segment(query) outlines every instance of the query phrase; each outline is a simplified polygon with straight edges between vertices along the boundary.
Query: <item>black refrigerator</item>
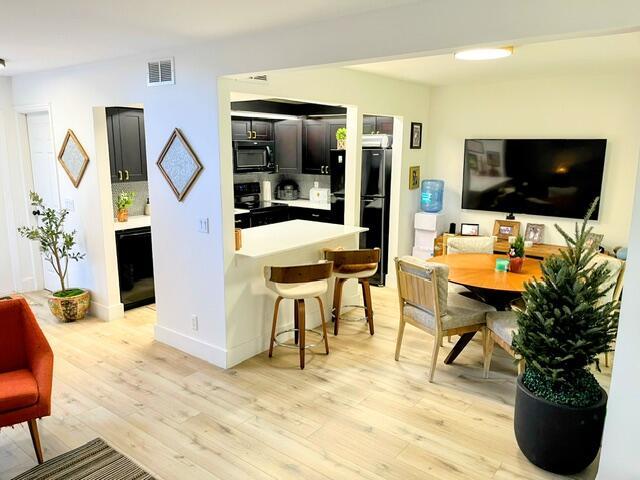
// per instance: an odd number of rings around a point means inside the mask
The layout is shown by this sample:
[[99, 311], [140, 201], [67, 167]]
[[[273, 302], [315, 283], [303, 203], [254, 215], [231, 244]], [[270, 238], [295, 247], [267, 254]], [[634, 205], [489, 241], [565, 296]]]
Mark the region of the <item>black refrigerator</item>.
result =
[[369, 229], [360, 235], [360, 248], [381, 248], [381, 261], [376, 275], [369, 280], [372, 285], [384, 286], [387, 272], [388, 258], [389, 223], [389, 210], [391, 190], [392, 149], [365, 148], [362, 152], [361, 188], [360, 209], [360, 225]]

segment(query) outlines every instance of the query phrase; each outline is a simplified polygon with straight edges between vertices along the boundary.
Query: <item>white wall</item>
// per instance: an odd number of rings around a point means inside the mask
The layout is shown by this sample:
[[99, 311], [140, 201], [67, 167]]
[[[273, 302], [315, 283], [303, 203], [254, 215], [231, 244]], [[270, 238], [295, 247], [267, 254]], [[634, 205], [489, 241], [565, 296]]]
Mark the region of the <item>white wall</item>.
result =
[[[0, 296], [7, 293], [15, 291], [14, 275], [12, 259], [14, 251], [10, 246], [9, 228], [13, 226], [13, 222], [9, 222], [9, 218], [12, 214], [10, 205], [10, 183], [8, 175], [0, 175], [0, 188], [2, 192], [0, 195]], [[9, 154], [8, 150], [6, 124], [7, 126], [7, 120], [11, 121], [12, 112], [11, 105], [11, 79], [0, 77], [0, 171], [4, 172], [8, 170]], [[10, 236], [15, 237], [12, 231]]]
[[[233, 177], [229, 104], [231, 91], [276, 98], [282, 98], [348, 106], [348, 131], [345, 214], [346, 224], [359, 225], [359, 197], [361, 154], [360, 135], [350, 135], [349, 132], [362, 132], [362, 114], [377, 114], [397, 117], [394, 134], [389, 257], [410, 253], [413, 242], [413, 214], [419, 210], [419, 190], [408, 190], [409, 166], [420, 165], [424, 172], [426, 156], [425, 150], [409, 149], [410, 122], [421, 122], [427, 128], [429, 90], [426, 86], [395, 80], [342, 68], [318, 68], [314, 69], [269, 72], [267, 85], [224, 78], [219, 80], [219, 100], [220, 120], [220, 142], [223, 202], [223, 226], [225, 234], [225, 298], [227, 325], [228, 367], [262, 351], [268, 337], [264, 327], [270, 324], [270, 311], [263, 309], [264, 297], [253, 298], [242, 285], [242, 276], [246, 274], [246, 268], [241, 268], [244, 264], [235, 259], [233, 233]], [[255, 312], [266, 312], [264, 316], [247, 315], [247, 307], [254, 308]], [[389, 269], [388, 283], [394, 285], [394, 270]], [[407, 126], [400, 131], [400, 124]], [[230, 288], [233, 284], [240, 288]]]
[[[504, 219], [504, 214], [461, 210], [464, 138], [608, 138], [604, 180], [601, 200], [600, 219], [595, 226], [595, 232], [604, 234], [604, 244], [609, 247], [627, 245], [640, 138], [640, 94], [638, 69], [602, 72], [588, 72], [542, 77], [488, 84], [471, 84], [433, 88], [427, 134], [428, 164], [428, 176], [445, 180], [445, 213], [449, 222], [480, 223], [482, 234], [491, 234], [495, 218]], [[556, 222], [564, 228], [571, 228], [574, 222], [570, 220], [545, 217], [516, 215], [524, 230], [527, 222], [546, 224], [545, 243], [564, 243], [552, 225]]]
[[[603, 480], [624, 480], [638, 478], [640, 474], [640, 459], [638, 455], [638, 434], [640, 430], [640, 410], [637, 405], [640, 398], [640, 352], [637, 345], [640, 338], [640, 323], [637, 316], [640, 311], [640, 297], [634, 294], [635, 288], [640, 282], [640, 204], [640, 188], [637, 188], [633, 205], [633, 217], [631, 228], [629, 255], [625, 275], [625, 283], [628, 287], [624, 291], [610, 388], [600, 465], [597, 478]], [[640, 187], [640, 174], [635, 182]]]

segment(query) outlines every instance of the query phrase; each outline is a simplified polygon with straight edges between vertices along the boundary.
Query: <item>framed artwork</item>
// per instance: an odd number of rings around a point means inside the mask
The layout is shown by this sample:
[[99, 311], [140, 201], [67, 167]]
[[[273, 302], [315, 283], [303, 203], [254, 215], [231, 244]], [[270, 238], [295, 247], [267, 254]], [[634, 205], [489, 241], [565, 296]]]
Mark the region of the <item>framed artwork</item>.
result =
[[495, 151], [488, 151], [486, 152], [487, 164], [492, 167], [497, 167], [501, 166], [501, 162], [500, 153]]
[[525, 241], [530, 241], [534, 243], [534, 244], [538, 244], [543, 242], [544, 238], [545, 224], [538, 224], [528, 223], [526, 227], [524, 238]]
[[410, 149], [421, 149], [422, 137], [422, 123], [415, 122], [411, 122], [411, 134]]
[[420, 166], [411, 166], [409, 170], [409, 189], [412, 190], [418, 188], [420, 185]]
[[204, 167], [202, 165], [186, 139], [177, 127], [171, 134], [157, 161], [157, 165], [179, 201], [183, 199]]
[[598, 250], [601, 244], [604, 237], [604, 234], [589, 233], [587, 238], [585, 244], [587, 248], [591, 248], [593, 246]]
[[461, 235], [466, 236], [478, 236], [479, 234], [479, 224], [475, 224], [463, 223], [461, 225]]
[[493, 235], [502, 240], [507, 240], [511, 236], [517, 236], [520, 231], [520, 222], [508, 220], [496, 220], [494, 226]]
[[68, 129], [57, 158], [70, 179], [75, 188], [78, 188], [87, 167], [89, 159], [88, 155], [72, 130]]

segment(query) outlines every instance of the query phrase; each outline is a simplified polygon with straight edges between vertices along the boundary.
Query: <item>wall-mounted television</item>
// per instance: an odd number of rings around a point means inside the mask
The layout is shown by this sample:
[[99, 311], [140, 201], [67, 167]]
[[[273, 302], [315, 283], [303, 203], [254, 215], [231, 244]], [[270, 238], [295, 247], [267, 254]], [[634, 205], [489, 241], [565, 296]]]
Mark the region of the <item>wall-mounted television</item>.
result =
[[[572, 218], [582, 218], [595, 198], [601, 194], [607, 139], [465, 139], [462, 208], [466, 209]], [[591, 218], [597, 220], [598, 208]]]

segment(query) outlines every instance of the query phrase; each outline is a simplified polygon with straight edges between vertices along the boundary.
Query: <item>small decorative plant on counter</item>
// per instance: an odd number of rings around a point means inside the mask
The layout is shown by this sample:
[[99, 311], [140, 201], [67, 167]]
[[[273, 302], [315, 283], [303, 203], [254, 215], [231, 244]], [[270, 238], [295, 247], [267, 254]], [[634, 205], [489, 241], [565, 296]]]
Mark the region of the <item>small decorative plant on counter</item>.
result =
[[591, 228], [586, 225], [597, 204], [597, 198], [589, 210], [581, 226], [576, 225], [574, 235], [569, 235], [556, 224], [556, 228], [566, 241], [567, 248], [542, 262], [542, 279], [527, 284], [523, 296], [526, 308], [518, 311], [518, 330], [513, 339], [513, 349], [525, 359], [526, 371], [518, 378], [514, 419], [516, 439], [525, 456], [537, 466], [556, 473], [571, 474], [583, 470], [594, 460], [600, 447], [606, 409], [607, 396], [590, 370], [592, 363], [599, 369], [598, 356], [610, 350], [617, 331], [619, 308], [618, 301], [606, 301], [605, 296], [613, 285], [608, 286], [610, 272], [605, 263], [595, 261], [597, 250], [586, 243]]
[[342, 150], [346, 149], [346, 147], [347, 129], [345, 127], [341, 127], [336, 130], [337, 149]]
[[525, 253], [525, 249], [524, 238], [520, 235], [518, 235], [513, 243], [510, 247], [509, 252], [509, 270], [514, 273], [520, 273], [523, 265]]
[[117, 218], [118, 222], [124, 222], [128, 221], [128, 210], [133, 204], [135, 197], [135, 192], [121, 192], [118, 196], [116, 202], [117, 214]]
[[46, 207], [41, 197], [36, 192], [30, 192], [30, 204], [38, 213], [39, 218], [37, 227], [19, 227], [18, 231], [21, 236], [30, 240], [39, 242], [41, 252], [45, 260], [51, 264], [60, 281], [60, 290], [53, 293], [48, 302], [52, 313], [62, 321], [74, 321], [84, 318], [90, 305], [90, 292], [80, 288], [67, 288], [66, 279], [70, 260], [78, 261], [84, 258], [86, 254], [75, 251], [76, 240], [75, 242], [76, 231], [68, 232], [64, 231], [64, 224], [68, 213], [67, 209], [58, 210]]

